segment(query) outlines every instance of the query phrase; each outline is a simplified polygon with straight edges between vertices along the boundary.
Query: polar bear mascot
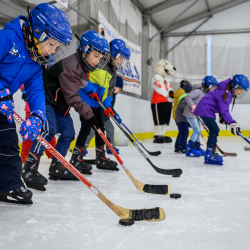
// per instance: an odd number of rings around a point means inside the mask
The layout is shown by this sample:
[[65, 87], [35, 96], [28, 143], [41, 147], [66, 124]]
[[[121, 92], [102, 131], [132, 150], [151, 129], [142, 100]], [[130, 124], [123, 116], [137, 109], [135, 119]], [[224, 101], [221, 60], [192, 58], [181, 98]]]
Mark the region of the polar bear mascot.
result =
[[170, 121], [174, 94], [170, 81], [172, 75], [175, 73], [176, 69], [171, 63], [164, 59], [162, 59], [155, 65], [155, 74], [152, 81], [153, 85], [153, 93], [151, 101], [151, 108], [153, 116], [154, 124], [155, 124], [154, 131], [154, 138], [153, 142], [156, 143], [172, 142], [172, 138], [164, 136]]

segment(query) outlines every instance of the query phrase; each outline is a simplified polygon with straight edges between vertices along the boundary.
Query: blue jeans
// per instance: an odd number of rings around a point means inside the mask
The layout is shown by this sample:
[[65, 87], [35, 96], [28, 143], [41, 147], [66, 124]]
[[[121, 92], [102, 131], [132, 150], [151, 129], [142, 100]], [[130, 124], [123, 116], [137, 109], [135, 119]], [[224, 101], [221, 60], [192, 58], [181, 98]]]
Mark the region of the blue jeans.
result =
[[204, 122], [209, 130], [210, 131], [207, 143], [208, 146], [212, 147], [216, 146], [217, 140], [218, 135], [220, 130], [214, 118], [206, 117], [201, 117]]
[[[73, 122], [71, 117], [69, 113], [65, 116], [60, 113], [56, 112], [53, 107], [47, 104], [46, 105], [46, 110], [47, 122], [43, 125], [42, 130], [40, 134], [47, 142], [50, 142], [53, 137], [59, 132], [60, 136], [58, 140], [55, 148], [62, 156], [66, 155], [72, 141], [73, 141], [75, 134]], [[35, 140], [32, 145], [30, 151], [36, 154], [43, 154], [43, 153], [45, 149], [37, 140]]]
[[178, 129], [179, 132], [176, 140], [175, 147], [176, 149], [181, 150], [186, 149], [188, 134], [189, 136], [189, 127], [187, 122], [179, 122], [181, 123], [177, 123]]
[[190, 138], [191, 141], [194, 142], [200, 142], [201, 130], [201, 126], [200, 121], [196, 118], [190, 118], [186, 117], [186, 118], [188, 121], [193, 130], [193, 132]]

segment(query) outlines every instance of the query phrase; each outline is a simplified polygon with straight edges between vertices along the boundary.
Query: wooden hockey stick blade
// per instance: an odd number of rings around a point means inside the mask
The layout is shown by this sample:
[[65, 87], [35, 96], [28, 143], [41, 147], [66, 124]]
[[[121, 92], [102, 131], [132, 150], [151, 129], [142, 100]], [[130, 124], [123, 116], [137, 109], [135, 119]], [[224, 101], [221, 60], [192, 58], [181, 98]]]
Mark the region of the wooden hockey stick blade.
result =
[[223, 156], [230, 156], [234, 157], [237, 156], [237, 153], [231, 153], [223, 152]]
[[[54, 156], [68, 169], [82, 182], [99, 198], [112, 210], [121, 218], [124, 219], [130, 219], [134, 218], [134, 220], [139, 220], [152, 222], [155, 221], [160, 221], [165, 219], [165, 213], [163, 209], [162, 208], [131, 210], [133, 209], [128, 209], [118, 206], [112, 202], [107, 198], [84, 176], [71, 164], [54, 148], [41, 136], [39, 134], [36, 139], [37, 140]], [[20, 125], [24, 121], [15, 111], [13, 117]], [[137, 214], [141, 215], [137, 217], [136, 216]]]
[[[142, 183], [135, 179], [128, 169], [125, 166], [123, 162], [108, 140], [103, 133], [100, 128], [98, 129], [95, 128], [96, 130], [108, 147], [113, 154], [116, 158], [119, 163], [125, 171], [136, 187], [139, 191], [146, 193], [159, 194], [166, 195], [170, 194], [171, 190], [169, 186], [167, 185], [151, 185]], [[149, 185], [145, 187], [151, 186], [148, 188], [144, 188], [146, 184], [147, 185]]]
[[250, 147], [246, 146], [244, 147], [245, 151], [250, 151]]

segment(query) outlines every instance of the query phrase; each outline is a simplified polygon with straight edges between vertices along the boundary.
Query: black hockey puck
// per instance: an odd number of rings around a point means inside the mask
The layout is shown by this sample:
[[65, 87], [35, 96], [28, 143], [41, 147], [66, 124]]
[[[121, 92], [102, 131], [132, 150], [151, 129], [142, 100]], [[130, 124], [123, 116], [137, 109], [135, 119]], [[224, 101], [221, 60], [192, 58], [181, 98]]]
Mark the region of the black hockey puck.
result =
[[180, 175], [178, 174], [174, 175], [171, 176], [173, 177], [180, 177]]
[[120, 219], [119, 222], [120, 225], [126, 226], [130, 226], [134, 224], [136, 222], [134, 220], [130, 219]]
[[170, 196], [171, 198], [175, 198], [176, 199], [181, 198], [181, 194], [173, 193], [171, 193]]

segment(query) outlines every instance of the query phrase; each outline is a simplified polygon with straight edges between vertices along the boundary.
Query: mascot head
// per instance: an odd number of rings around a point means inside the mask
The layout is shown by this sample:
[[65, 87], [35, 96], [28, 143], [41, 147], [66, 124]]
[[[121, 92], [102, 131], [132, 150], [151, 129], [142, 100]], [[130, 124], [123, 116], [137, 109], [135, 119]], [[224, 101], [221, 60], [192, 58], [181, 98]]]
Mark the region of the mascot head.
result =
[[160, 75], [164, 77], [170, 77], [175, 73], [176, 69], [171, 63], [164, 59], [160, 59], [162, 60], [158, 61], [155, 67], [155, 73]]

